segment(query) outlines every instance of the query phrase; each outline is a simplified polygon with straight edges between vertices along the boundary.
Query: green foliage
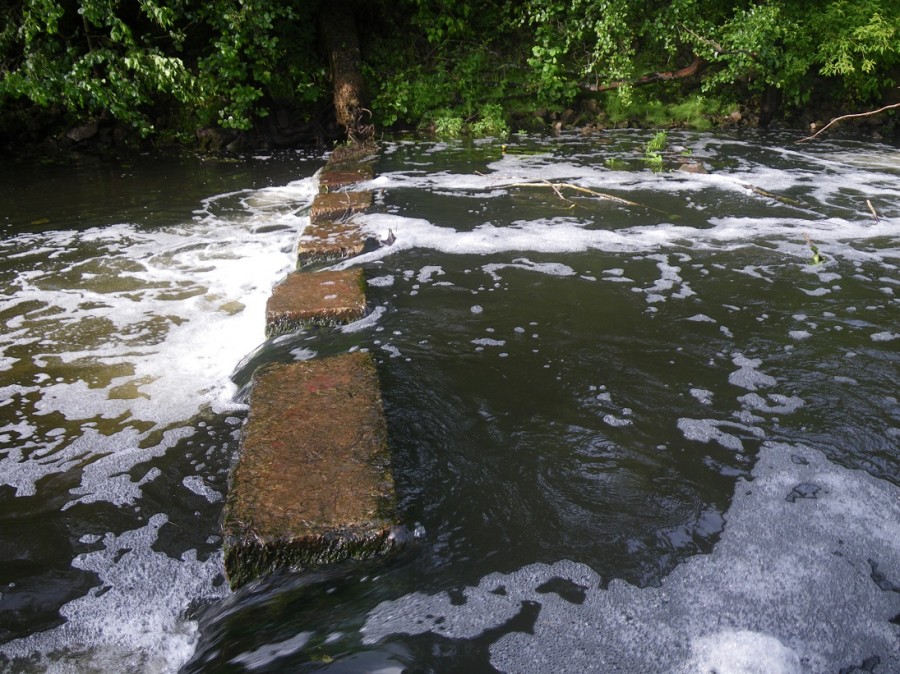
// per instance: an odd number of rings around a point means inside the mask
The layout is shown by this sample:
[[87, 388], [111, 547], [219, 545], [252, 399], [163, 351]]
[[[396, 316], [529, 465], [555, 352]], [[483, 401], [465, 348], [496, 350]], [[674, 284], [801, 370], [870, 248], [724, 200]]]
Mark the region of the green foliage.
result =
[[664, 131], [657, 131], [654, 135], [646, 144], [644, 154], [644, 161], [655, 171], [661, 170], [663, 165], [663, 159], [662, 152], [666, 147], [668, 140], [668, 134]]
[[860, 99], [875, 99], [881, 90], [892, 83], [888, 76], [889, 69], [900, 61], [900, 11], [895, 2], [840, 0], [835, 0], [810, 17], [810, 29], [820, 37], [814, 57], [822, 75], [842, 78], [844, 85], [852, 95]]
[[646, 144], [646, 154], [657, 153], [661, 152], [666, 147], [668, 140], [668, 134], [664, 131], [657, 131], [654, 135]]
[[222, 126], [245, 129], [266, 110], [259, 105], [266, 95], [279, 94], [301, 100], [314, 100], [321, 96], [324, 71], [316, 57], [312, 13], [303, 3], [270, 5], [259, 0], [216, 0], [202, 3], [185, 0], [169, 3], [146, 0], [131, 4], [113, 0], [24, 0], [16, 11], [7, 6], [3, 13], [6, 26], [0, 34], [0, 103], [26, 100], [41, 108], [61, 108], [77, 119], [109, 117], [131, 125], [145, 137], [155, 132], [152, 116], [160, 104], [193, 110], [194, 124], [207, 124], [217, 120]]
[[464, 121], [460, 116], [456, 116], [451, 112], [446, 110], [436, 114], [433, 121], [435, 135], [444, 138], [455, 138], [462, 135], [464, 125]]
[[[497, 0], [373, 0], [353, 4], [363, 35], [363, 72], [370, 89], [373, 121], [378, 125], [430, 126], [442, 135], [505, 136], [509, 119], [532, 120], [536, 109], [561, 112], [576, 107], [585, 96], [599, 98], [608, 123], [706, 128], [722, 115], [724, 102], [753, 102], [776, 90], [787, 108], [805, 105], [817, 91], [839, 105], [855, 106], [877, 102], [890, 86], [900, 60], [900, 15], [896, 0], [827, 0], [814, 8], [802, 0]], [[314, 0], [269, 3], [261, 0], [0, 0], [0, 110], [11, 114], [31, 110], [61, 112], [73, 123], [90, 118], [115, 119], [149, 137], [160, 119], [193, 127], [215, 124], [231, 129], [250, 129], [276, 100], [292, 107], [321, 105], [328, 95], [327, 64], [316, 33], [320, 14], [336, 8]], [[644, 76], [680, 70], [699, 57], [704, 66], [689, 79]]]
[[471, 134], [477, 137], [490, 137], [505, 138], [509, 133], [509, 128], [505, 120], [503, 108], [498, 104], [486, 104], [480, 109], [478, 118], [471, 126]]

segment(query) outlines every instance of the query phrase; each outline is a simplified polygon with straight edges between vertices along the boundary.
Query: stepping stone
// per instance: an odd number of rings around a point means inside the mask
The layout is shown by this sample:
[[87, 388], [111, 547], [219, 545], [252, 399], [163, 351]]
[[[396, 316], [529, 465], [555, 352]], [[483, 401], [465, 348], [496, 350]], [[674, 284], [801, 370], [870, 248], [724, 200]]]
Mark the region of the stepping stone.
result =
[[261, 367], [254, 376], [249, 417], [242, 434], [240, 457], [233, 471], [224, 513], [224, 561], [226, 574], [233, 589], [262, 574], [284, 567], [301, 570], [351, 559], [367, 559], [387, 552], [395, 546], [395, 496], [386, 439], [387, 433], [376, 370], [370, 354], [356, 352], [335, 357]]
[[274, 288], [266, 306], [266, 335], [270, 336], [293, 331], [305, 325], [315, 324], [326, 325], [348, 323], [362, 318], [366, 311], [363, 273], [360, 268], [340, 271], [295, 272], [288, 275], [285, 280]]
[[297, 252], [299, 264], [341, 259], [354, 256], [363, 253], [365, 246], [365, 238], [358, 227], [352, 223], [325, 222], [317, 225], [310, 224], [305, 230], [298, 243]]
[[319, 193], [315, 198], [310, 209], [310, 220], [312, 224], [320, 224], [327, 221], [336, 221], [346, 218], [355, 213], [366, 211], [371, 207], [373, 196], [371, 191], [355, 191], [351, 192], [339, 192]]
[[333, 169], [326, 167], [319, 175], [319, 184], [324, 192], [331, 192], [338, 188], [344, 187], [373, 179], [374, 173], [374, 169], [372, 165], [367, 163], [359, 163], [361, 164], [350, 165], [345, 169]]
[[326, 167], [341, 168], [375, 158], [379, 151], [379, 146], [374, 142], [368, 142], [360, 143], [356, 142], [338, 146], [333, 149], [329, 156]]

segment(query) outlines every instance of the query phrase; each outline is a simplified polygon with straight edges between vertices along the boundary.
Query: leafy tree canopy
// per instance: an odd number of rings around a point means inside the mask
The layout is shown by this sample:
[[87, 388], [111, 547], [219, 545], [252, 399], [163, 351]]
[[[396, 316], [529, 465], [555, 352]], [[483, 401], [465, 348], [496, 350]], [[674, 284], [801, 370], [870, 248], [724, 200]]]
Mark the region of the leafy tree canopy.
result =
[[[278, 104], [309, 112], [329, 99], [328, 63], [317, 32], [321, 12], [354, 12], [367, 32], [361, 36], [363, 67], [375, 123], [384, 126], [400, 123], [456, 131], [467, 126], [495, 133], [509, 116], [539, 109], [562, 110], [583, 98], [603, 95], [607, 109], [629, 104], [642, 84], [655, 82], [639, 95], [681, 104], [702, 99], [747, 103], [774, 89], [788, 108], [804, 105], [820, 93], [849, 107], [875, 103], [892, 87], [900, 69], [900, 0], [829, 0], [813, 5], [802, 0], [401, 0], [359, 0], [339, 6], [306, 0], [271, 3], [260, 0], [0, 0], [0, 116], [23, 110], [49, 111], [73, 123], [87, 119], [113, 119], [148, 138], [163, 127], [186, 130], [209, 126], [248, 130]], [[694, 63], [689, 78], [647, 76], [678, 71]]]

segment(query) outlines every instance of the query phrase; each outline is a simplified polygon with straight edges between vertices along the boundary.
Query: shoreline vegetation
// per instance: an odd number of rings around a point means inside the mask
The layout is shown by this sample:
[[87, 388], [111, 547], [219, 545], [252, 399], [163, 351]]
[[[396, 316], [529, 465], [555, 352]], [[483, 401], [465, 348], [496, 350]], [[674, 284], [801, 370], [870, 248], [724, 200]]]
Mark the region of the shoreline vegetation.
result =
[[576, 128], [587, 134], [609, 128], [793, 128], [812, 139], [839, 117], [853, 115], [837, 126], [878, 139], [900, 139], [900, 17], [895, 0], [830, 0], [812, 10], [803, 0], [683, 0], [647, 2], [635, 0], [485, 0], [355, 0], [337, 7], [314, 0], [293, 0], [273, 6], [260, 0], [229, 0], [125, 3], [118, 0], [0, 0], [0, 154], [10, 156], [40, 152], [154, 150], [234, 151], [303, 146], [328, 149], [336, 143], [400, 131], [438, 138], [504, 136], [514, 132], [553, 133]]

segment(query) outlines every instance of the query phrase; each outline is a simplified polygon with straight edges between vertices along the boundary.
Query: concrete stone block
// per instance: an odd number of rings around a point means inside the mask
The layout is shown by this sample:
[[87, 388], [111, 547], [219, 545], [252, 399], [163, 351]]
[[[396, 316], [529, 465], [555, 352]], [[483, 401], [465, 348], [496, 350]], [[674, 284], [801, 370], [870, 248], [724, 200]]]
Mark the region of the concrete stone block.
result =
[[302, 264], [347, 258], [360, 254], [365, 250], [365, 239], [358, 226], [351, 222], [343, 223], [327, 221], [316, 225], [310, 224], [300, 237], [297, 248], [298, 263]]
[[351, 192], [337, 192], [319, 193], [315, 198], [311, 206], [309, 216], [312, 224], [320, 224], [327, 221], [338, 221], [346, 218], [355, 213], [366, 211], [371, 207], [373, 196], [371, 191], [355, 191]]
[[351, 559], [365, 559], [388, 552], [396, 544], [391, 525], [396, 519], [394, 490], [386, 439], [386, 427], [375, 366], [368, 354], [358, 352], [329, 358], [260, 367], [254, 377], [249, 418], [243, 430], [240, 455], [232, 475], [223, 521], [225, 571], [233, 589], [276, 568], [306, 569]]
[[361, 268], [340, 271], [306, 272], [295, 272], [288, 275], [283, 282], [276, 286], [266, 304], [266, 332], [269, 336], [288, 332], [310, 324], [334, 324], [347, 323], [363, 318], [366, 310], [363, 274]]
[[340, 168], [334, 169], [327, 167], [319, 174], [319, 182], [321, 189], [325, 192], [331, 192], [343, 187], [352, 185], [373, 179], [374, 173], [374, 169], [371, 163], [360, 163], [346, 166], [345, 168]]
[[325, 167], [340, 168], [373, 160], [377, 157], [379, 151], [379, 147], [377, 143], [370, 141], [371, 142], [351, 143], [336, 146], [330, 154]]

